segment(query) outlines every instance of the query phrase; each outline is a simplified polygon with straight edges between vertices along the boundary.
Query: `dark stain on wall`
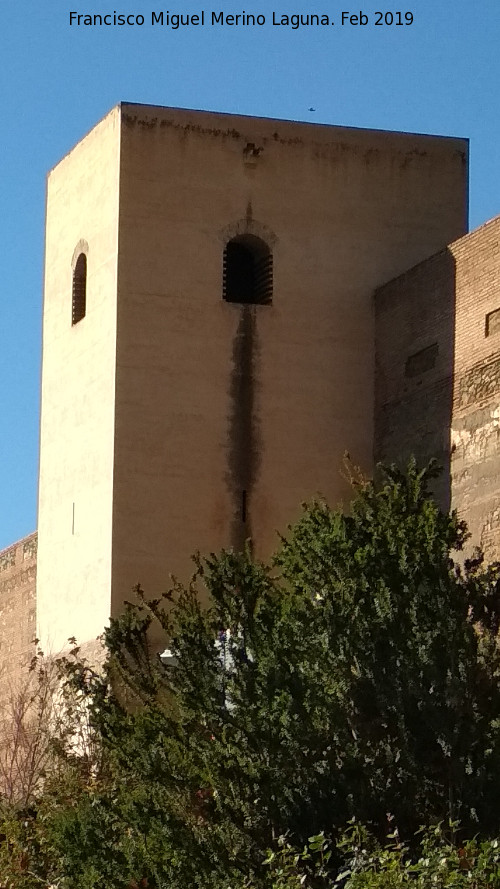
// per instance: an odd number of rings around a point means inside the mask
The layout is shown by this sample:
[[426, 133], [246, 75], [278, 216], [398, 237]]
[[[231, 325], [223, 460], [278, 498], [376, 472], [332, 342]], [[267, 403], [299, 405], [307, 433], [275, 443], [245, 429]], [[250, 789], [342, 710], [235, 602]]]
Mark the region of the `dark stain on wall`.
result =
[[241, 306], [239, 324], [233, 341], [230, 383], [230, 408], [228, 420], [228, 469], [226, 478], [233, 506], [230, 539], [230, 545], [236, 550], [242, 551], [246, 540], [252, 536], [251, 513], [252, 490], [257, 476], [260, 460], [260, 443], [255, 405], [255, 397], [257, 384], [256, 373], [259, 352], [256, 322], [257, 307], [251, 305]]
[[226, 137], [228, 136], [234, 139], [241, 139], [243, 135], [234, 128], [229, 128], [225, 130], [218, 128], [210, 128], [190, 123], [185, 124], [181, 123], [176, 123], [175, 120], [162, 118], [160, 121], [158, 117], [149, 117], [145, 115], [141, 117], [122, 111], [122, 121], [130, 128], [138, 127], [144, 130], [151, 130], [158, 127], [163, 128], [170, 128], [187, 133], [195, 133], [205, 136]]

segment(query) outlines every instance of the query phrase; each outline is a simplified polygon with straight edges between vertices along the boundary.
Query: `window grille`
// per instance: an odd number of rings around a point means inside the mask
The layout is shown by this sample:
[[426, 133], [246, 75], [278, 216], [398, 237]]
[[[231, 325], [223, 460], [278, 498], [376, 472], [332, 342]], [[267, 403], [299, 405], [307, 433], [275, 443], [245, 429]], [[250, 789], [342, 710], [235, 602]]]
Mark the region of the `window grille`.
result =
[[76, 262], [73, 273], [72, 300], [72, 324], [74, 325], [85, 317], [86, 311], [86, 297], [87, 275], [87, 258], [84, 253], [80, 253]]
[[273, 289], [273, 259], [272, 254], [265, 242], [253, 235], [245, 235], [236, 237], [227, 243], [224, 251], [223, 262], [223, 298], [228, 302], [244, 304], [270, 305], [272, 301]]

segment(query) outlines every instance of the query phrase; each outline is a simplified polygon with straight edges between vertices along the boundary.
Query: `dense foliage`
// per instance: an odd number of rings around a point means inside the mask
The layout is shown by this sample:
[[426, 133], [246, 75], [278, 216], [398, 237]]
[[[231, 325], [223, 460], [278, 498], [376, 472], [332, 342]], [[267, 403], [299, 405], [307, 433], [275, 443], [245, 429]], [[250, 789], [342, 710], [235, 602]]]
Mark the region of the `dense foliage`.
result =
[[[418, 471], [413, 463], [406, 474], [387, 469], [379, 487], [360, 479], [349, 515], [315, 502], [281, 544], [272, 566], [263, 566], [247, 553], [227, 552], [198, 561], [196, 574], [189, 588], [177, 586], [160, 600], [147, 603], [141, 595], [105, 633], [108, 661], [100, 675], [73, 658], [64, 664], [71, 694], [87, 701], [98, 755], [90, 761], [61, 741], [58, 748], [65, 766], [26, 810], [8, 812], [2, 865], [6, 874], [16, 853], [38, 880], [48, 878], [66, 889], [124, 889], [135, 884], [166, 889], [294, 886], [302, 879], [312, 886], [331, 886], [347, 852], [334, 841], [350, 819], [369, 824], [375, 837], [384, 838], [388, 812], [418, 859], [411, 837], [422, 824], [460, 821], [465, 834], [492, 838], [500, 833], [500, 704], [498, 632], [500, 617], [497, 565], [485, 569], [479, 557], [459, 567], [451, 558], [462, 550], [467, 530], [455, 515], [442, 514], [428, 494], [435, 468]], [[328, 857], [320, 863], [300, 854], [311, 838], [322, 833], [333, 839]], [[404, 880], [369, 882], [353, 871], [348, 887], [404, 885]], [[293, 866], [280, 876], [275, 869], [284, 849]], [[162, 659], [154, 654], [148, 638], [171, 653]], [[21, 889], [43, 884], [17, 881], [6, 885]]]
[[[397, 827], [389, 832], [384, 843], [379, 843], [367, 829], [353, 820], [344, 834], [337, 842], [337, 848], [343, 858], [343, 865], [333, 878], [325, 880], [326, 889], [391, 889], [431, 889], [497, 889], [500, 885], [500, 844], [497, 839], [460, 841], [458, 826], [452, 822], [446, 828], [441, 824], [419, 831], [412, 850], [401, 841]], [[330, 842], [321, 834], [311, 838], [307, 847], [299, 855], [284, 838], [278, 845], [277, 851], [271, 853], [267, 860], [270, 870], [272, 889], [298, 889], [312, 885], [302, 866], [307, 862], [314, 875], [327, 875], [331, 853]]]

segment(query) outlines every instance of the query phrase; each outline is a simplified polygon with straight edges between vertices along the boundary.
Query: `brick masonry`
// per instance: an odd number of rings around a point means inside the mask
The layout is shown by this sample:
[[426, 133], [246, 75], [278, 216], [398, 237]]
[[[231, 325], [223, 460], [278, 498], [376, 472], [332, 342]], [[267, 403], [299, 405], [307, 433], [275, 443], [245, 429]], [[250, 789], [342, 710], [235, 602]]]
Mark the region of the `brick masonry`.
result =
[[[466, 229], [468, 146], [466, 140], [372, 131], [137, 105], [123, 104], [112, 111], [53, 169], [48, 178], [44, 303], [38, 530], [37, 630], [45, 650], [59, 651], [73, 634], [82, 642], [95, 638], [139, 581], [149, 596], [160, 595], [169, 585], [169, 573], [186, 582], [194, 569], [190, 554], [240, 546], [250, 536], [257, 556], [267, 559], [278, 543], [277, 533], [299, 517], [301, 502], [320, 492], [334, 505], [349, 498], [350, 491], [341, 470], [344, 450], [368, 473], [373, 459], [373, 385], [374, 349], [372, 298], [374, 289], [462, 235]], [[224, 253], [234, 237], [259, 238], [273, 254], [273, 303], [247, 305], [224, 300]], [[87, 257], [87, 313], [78, 323], [71, 325], [72, 263], [83, 248]]]
[[[468, 524], [471, 534], [470, 546], [481, 546], [488, 560], [500, 558], [500, 331], [493, 315], [500, 307], [500, 217], [497, 217], [378, 290], [375, 296], [376, 341], [375, 422], [375, 460], [403, 462], [412, 452], [422, 461], [436, 455], [445, 470], [435, 492], [444, 506], [456, 508]], [[434, 363], [410, 377], [405, 373], [411, 356], [435, 344], [437, 348]]]

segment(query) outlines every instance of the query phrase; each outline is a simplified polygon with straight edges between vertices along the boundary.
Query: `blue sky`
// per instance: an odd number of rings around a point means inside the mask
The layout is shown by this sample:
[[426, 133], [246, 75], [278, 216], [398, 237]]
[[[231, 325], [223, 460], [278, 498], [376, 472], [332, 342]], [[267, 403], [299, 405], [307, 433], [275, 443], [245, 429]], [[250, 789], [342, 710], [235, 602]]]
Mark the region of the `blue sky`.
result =
[[[329, 0], [251, 0], [247, 3], [185, 0], [165, 6], [150, 0], [78, 5], [78, 1], [0, 0], [1, 170], [0, 201], [0, 376], [2, 399], [0, 426], [0, 489], [4, 498], [0, 515], [0, 549], [36, 528], [42, 279], [46, 172], [119, 100], [123, 100], [353, 126], [466, 136], [471, 140], [470, 217], [471, 229], [500, 212], [500, 3], [496, 0], [416, 0], [345, 3]], [[200, 9], [266, 15], [265, 27], [189, 27], [176, 30], [150, 26], [151, 11], [198, 13]], [[144, 16], [147, 24], [141, 27], [69, 27], [69, 11], [106, 14], [116, 12]], [[282, 14], [327, 13], [335, 22], [334, 27], [292, 29], [271, 24], [273, 10], [279, 19]], [[412, 26], [374, 26], [374, 11], [413, 12]], [[357, 14], [361, 8], [370, 17], [368, 26], [339, 26], [341, 11]]]

